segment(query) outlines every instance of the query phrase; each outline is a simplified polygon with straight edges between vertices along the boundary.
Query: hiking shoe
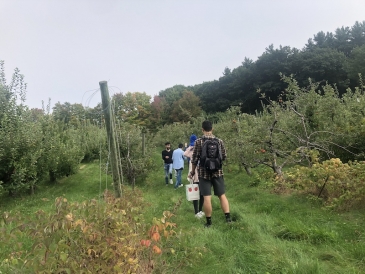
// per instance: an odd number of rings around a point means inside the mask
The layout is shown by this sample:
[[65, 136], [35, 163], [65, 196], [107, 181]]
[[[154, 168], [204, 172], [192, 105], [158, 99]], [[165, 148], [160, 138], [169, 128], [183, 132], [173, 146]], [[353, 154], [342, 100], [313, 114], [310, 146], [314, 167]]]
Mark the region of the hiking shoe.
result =
[[229, 223], [233, 222], [232, 221], [231, 218], [226, 218], [226, 222]]
[[198, 213], [202, 216], [201, 217], [205, 216], [205, 213], [202, 211], [201, 211]]
[[173, 180], [171, 178], [170, 180], [170, 184], [173, 184]]
[[203, 217], [200, 213], [201, 212], [199, 212], [195, 214], [195, 217], [199, 219]]
[[205, 223], [204, 226], [205, 228], [209, 228], [211, 225], [212, 224]]
[[184, 186], [185, 185], [181, 184], [178, 186], [179, 188]]

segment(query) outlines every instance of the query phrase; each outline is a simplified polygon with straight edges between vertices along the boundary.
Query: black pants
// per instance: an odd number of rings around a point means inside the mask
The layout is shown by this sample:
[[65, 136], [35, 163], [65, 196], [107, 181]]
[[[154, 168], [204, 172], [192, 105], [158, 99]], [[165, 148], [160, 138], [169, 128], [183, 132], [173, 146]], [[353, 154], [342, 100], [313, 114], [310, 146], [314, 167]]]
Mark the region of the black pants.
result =
[[[204, 201], [204, 198], [201, 194], [200, 196], [200, 200], [193, 200], [193, 204], [195, 213], [196, 214], [201, 211], [202, 211], [202, 209]], [[198, 206], [199, 204], [199, 208]]]

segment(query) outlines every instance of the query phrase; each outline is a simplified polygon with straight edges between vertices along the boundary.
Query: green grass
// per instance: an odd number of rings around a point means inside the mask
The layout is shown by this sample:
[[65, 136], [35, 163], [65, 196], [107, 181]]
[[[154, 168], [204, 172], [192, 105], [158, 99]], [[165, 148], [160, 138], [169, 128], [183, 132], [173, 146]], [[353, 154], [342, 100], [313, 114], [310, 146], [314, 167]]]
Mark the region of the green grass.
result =
[[79, 173], [59, 180], [54, 183], [45, 182], [40, 184], [34, 195], [31, 196], [24, 194], [19, 197], [6, 197], [8, 196], [1, 197], [0, 204], [0, 208], [2, 212], [6, 211], [13, 212], [20, 212], [26, 214], [30, 214], [40, 209], [47, 211], [52, 210], [54, 203], [56, 197], [64, 196], [71, 201], [81, 201], [93, 198], [97, 198], [100, 192], [102, 194], [105, 188], [112, 189], [112, 180], [110, 176], [106, 176], [104, 171], [100, 174], [99, 162], [91, 164], [81, 164], [80, 167]]
[[[234, 169], [225, 173], [227, 193], [234, 222], [230, 224], [225, 224], [225, 219], [220, 207], [218, 198], [213, 198], [213, 226], [207, 229], [203, 227], [205, 220], [194, 218], [193, 204], [185, 199], [185, 188], [174, 190], [172, 185], [165, 186], [162, 163], [156, 165], [155, 169], [150, 172], [145, 182], [138, 183], [136, 187], [143, 191], [144, 201], [144, 219], [148, 228], [152, 223], [153, 217], [161, 217], [164, 210], [173, 211], [176, 204], [181, 201], [171, 221], [177, 224], [176, 235], [166, 240], [163, 246], [163, 254], [155, 260], [154, 273], [308, 273], [365, 273], [365, 229], [364, 212], [356, 211], [345, 213], [337, 213], [322, 209], [319, 204], [302, 197], [294, 195], [276, 195], [261, 187], [250, 187], [254, 179]], [[52, 210], [55, 197], [64, 196], [70, 201], [80, 201], [99, 197], [106, 186], [105, 173], [100, 183], [100, 172], [98, 163], [85, 164], [78, 174], [63, 179], [54, 185], [42, 185], [42, 191], [33, 196], [13, 199], [5, 198], [0, 201], [1, 211], [21, 212], [23, 214], [32, 214], [39, 209]], [[0, 262], [12, 248], [1, 245], [0, 250]], [[154, 156], [156, 163], [160, 163], [160, 156], [157, 152]], [[186, 178], [187, 170], [183, 171], [183, 183], [187, 182]], [[111, 188], [111, 180], [109, 176], [107, 186]]]
[[[204, 220], [198, 220], [194, 216], [192, 203], [185, 200], [185, 188], [174, 190], [172, 185], [164, 186], [162, 166], [149, 175], [145, 183], [141, 188], [147, 202], [154, 205], [145, 212], [150, 219], [154, 216], [158, 217], [163, 210], [171, 210], [178, 200], [182, 198], [182, 204], [178, 209], [174, 220], [177, 224], [178, 238], [172, 240], [168, 244], [176, 250], [175, 254], [163, 254], [161, 265], [155, 273], [365, 273], [365, 234], [363, 212], [338, 213], [325, 210], [319, 204], [302, 197], [294, 195], [280, 195], [273, 194], [261, 187], [250, 187], [253, 183], [253, 178], [234, 170], [225, 173], [225, 179], [227, 188], [226, 193], [229, 200], [232, 216], [235, 221], [231, 225], [227, 225], [217, 197], [213, 198], [213, 224], [211, 228], [207, 229], [203, 227]], [[187, 174], [187, 170], [183, 171], [183, 179]]]

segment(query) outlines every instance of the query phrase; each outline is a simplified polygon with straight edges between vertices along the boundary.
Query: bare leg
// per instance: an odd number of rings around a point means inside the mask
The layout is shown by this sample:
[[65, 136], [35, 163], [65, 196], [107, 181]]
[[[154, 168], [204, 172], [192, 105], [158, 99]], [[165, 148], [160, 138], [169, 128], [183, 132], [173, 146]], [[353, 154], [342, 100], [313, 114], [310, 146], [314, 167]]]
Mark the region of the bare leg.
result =
[[203, 204], [204, 212], [206, 217], [211, 217], [212, 213], [212, 207], [211, 200], [211, 196], [204, 196], [204, 206]]
[[[219, 197], [220, 202], [221, 206], [221, 207], [224, 213], [229, 213], [230, 211], [228, 199], [227, 199], [225, 194], [224, 194], [220, 196]], [[204, 199], [204, 203], [205, 205], [205, 201]], [[211, 202], [210, 205], [211, 207]]]

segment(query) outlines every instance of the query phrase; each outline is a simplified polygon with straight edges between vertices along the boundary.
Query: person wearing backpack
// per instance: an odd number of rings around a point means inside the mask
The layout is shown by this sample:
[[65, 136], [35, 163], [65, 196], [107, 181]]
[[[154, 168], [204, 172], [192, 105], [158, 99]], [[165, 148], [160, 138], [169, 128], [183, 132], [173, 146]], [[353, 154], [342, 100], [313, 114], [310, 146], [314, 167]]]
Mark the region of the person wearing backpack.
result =
[[212, 224], [212, 219], [211, 188], [213, 187], [214, 191], [214, 195], [218, 196], [223, 212], [224, 212], [227, 224], [231, 222], [229, 203], [225, 193], [225, 184], [223, 176], [222, 163], [227, 158], [226, 150], [223, 141], [217, 138], [212, 134], [213, 130], [212, 123], [207, 120], [202, 123], [203, 136], [195, 141], [193, 153], [191, 161], [192, 165], [192, 170], [187, 177], [194, 178], [196, 168], [198, 165], [199, 185], [200, 192], [204, 197], [204, 210], [206, 218], [206, 222], [205, 227], [210, 227]]

